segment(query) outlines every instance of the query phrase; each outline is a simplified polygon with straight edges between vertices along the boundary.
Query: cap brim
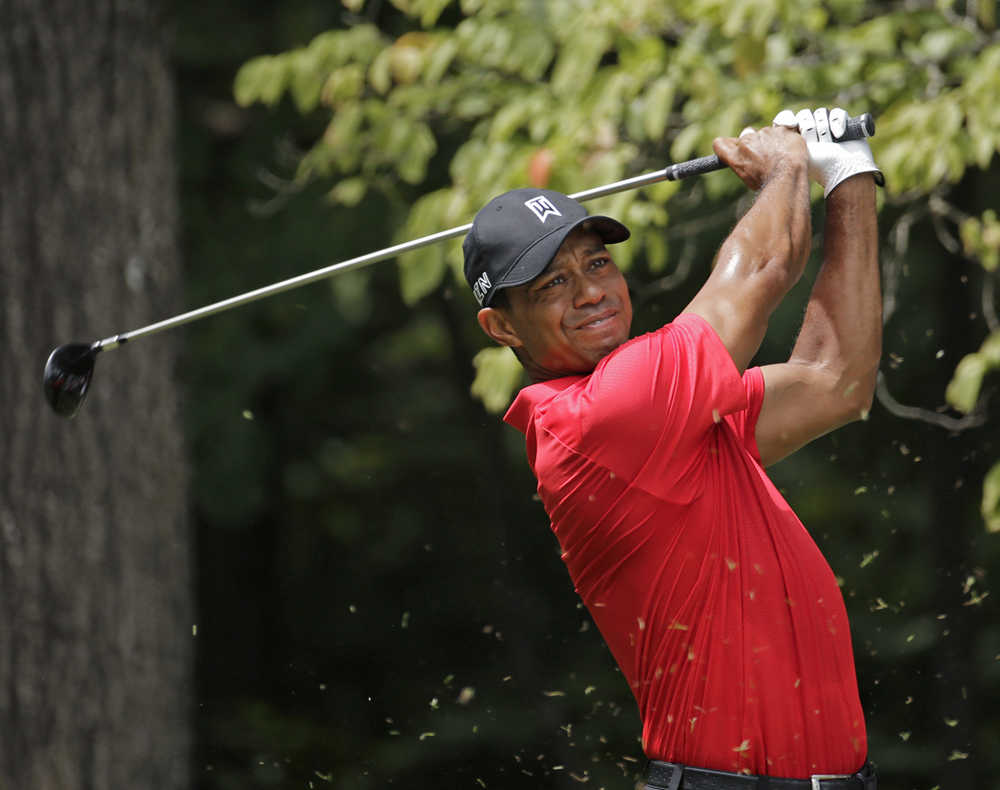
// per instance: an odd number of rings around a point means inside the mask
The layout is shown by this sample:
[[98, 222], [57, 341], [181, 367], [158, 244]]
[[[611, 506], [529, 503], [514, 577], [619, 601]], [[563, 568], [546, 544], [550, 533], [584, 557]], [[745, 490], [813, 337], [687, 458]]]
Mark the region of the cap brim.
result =
[[572, 231], [583, 224], [590, 223], [605, 243], [618, 243], [627, 240], [631, 235], [627, 227], [615, 219], [601, 215], [588, 215], [557, 229], [537, 241], [523, 253], [508, 272], [498, 281], [496, 290], [503, 288], [519, 286], [529, 282], [542, 273], [554, 258], [565, 239]]

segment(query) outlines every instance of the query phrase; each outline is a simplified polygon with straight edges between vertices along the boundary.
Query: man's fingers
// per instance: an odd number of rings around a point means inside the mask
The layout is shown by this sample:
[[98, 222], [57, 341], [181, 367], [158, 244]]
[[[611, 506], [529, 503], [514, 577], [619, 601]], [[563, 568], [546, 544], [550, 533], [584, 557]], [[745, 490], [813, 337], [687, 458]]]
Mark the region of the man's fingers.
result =
[[713, 142], [713, 150], [723, 163], [735, 169], [740, 167], [742, 163], [742, 157], [740, 151], [740, 139], [732, 137], [718, 137]]
[[788, 127], [794, 129], [798, 129], [798, 122], [795, 114], [791, 110], [785, 109], [778, 113], [773, 120], [773, 125]]
[[816, 128], [816, 124], [813, 113], [807, 109], [803, 109], [798, 112], [796, 117], [800, 133], [807, 142], [818, 142], [818, 138]]
[[754, 153], [754, 141], [748, 141], [744, 139], [747, 135], [742, 135], [738, 138], [730, 137], [716, 138], [713, 142], [713, 149], [721, 161], [727, 165], [751, 190], [756, 191], [761, 188], [763, 175], [759, 158], [759, 153]]
[[737, 143], [736, 138], [728, 137], [718, 137], [713, 142], [713, 150], [719, 156], [721, 160], [727, 163], [731, 160], [736, 151]]

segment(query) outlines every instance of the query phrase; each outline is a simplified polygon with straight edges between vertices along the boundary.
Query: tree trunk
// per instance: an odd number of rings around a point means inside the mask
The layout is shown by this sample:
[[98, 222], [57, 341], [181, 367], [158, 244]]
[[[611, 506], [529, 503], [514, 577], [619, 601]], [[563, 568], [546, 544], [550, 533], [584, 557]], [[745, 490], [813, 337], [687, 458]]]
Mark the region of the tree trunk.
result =
[[172, 343], [158, 337], [102, 354], [87, 402], [72, 422], [55, 416], [42, 400], [41, 373], [48, 351], [58, 343], [95, 340], [167, 316], [178, 306], [177, 202], [173, 161], [174, 107], [162, 21], [155, 1], [0, 0], [0, 324], [4, 353], [0, 379], [0, 719], [0, 787], [69, 790], [77, 788], [188, 788], [189, 779], [192, 612], [183, 451]]

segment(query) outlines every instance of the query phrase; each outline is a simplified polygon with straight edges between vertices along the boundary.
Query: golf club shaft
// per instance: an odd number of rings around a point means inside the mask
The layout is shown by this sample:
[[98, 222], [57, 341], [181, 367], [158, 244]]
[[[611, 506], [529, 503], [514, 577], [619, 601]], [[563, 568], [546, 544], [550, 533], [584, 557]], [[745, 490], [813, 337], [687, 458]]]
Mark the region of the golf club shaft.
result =
[[[96, 350], [110, 350], [131, 340], [185, 324], [279, 293], [297, 288], [334, 275], [373, 264], [417, 249], [466, 234], [473, 226], [468, 223], [369, 253], [216, 302], [194, 310], [133, 330], [103, 339], [94, 344]], [[664, 169], [570, 195], [578, 201], [585, 201], [660, 182], [725, 168], [715, 155], [685, 162]], [[674, 175], [672, 170], [679, 167], [687, 168], [682, 175]]]
[[[185, 324], [273, 295], [297, 288], [340, 273], [365, 266], [468, 233], [473, 224], [469, 223], [405, 242], [334, 264], [263, 287], [130, 331], [114, 335], [94, 343], [91, 348], [95, 351], [112, 349], [131, 340]], [[711, 155], [673, 164], [663, 169], [569, 195], [574, 199], [582, 202], [669, 180], [677, 180], [726, 168], [716, 155]], [[869, 113], [848, 119], [847, 130], [841, 140], [869, 137], [874, 134], [874, 121]]]

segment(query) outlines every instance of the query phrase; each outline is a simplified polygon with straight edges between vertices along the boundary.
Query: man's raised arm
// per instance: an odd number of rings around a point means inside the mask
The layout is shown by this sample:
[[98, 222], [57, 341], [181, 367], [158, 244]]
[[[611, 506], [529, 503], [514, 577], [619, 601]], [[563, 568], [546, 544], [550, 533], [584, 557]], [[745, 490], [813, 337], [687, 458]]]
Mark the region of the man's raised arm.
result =
[[747, 129], [739, 138], [717, 138], [713, 145], [717, 154], [751, 189], [759, 192], [753, 206], [741, 219], [721, 247], [711, 275], [684, 311], [697, 314], [706, 320], [719, 336], [741, 373], [756, 353], [764, 337], [770, 315], [799, 278], [808, 259], [811, 240], [808, 164], [806, 144], [800, 135], [782, 127], [769, 127], [756, 132]]
[[875, 190], [876, 179], [881, 179], [865, 143], [847, 149], [846, 162], [826, 163], [828, 172], [824, 181], [822, 156], [841, 156], [837, 149], [810, 144], [810, 164], [812, 176], [823, 185], [827, 194], [823, 265], [812, 290], [801, 330], [787, 364], [764, 366], [765, 394], [756, 429], [756, 439], [764, 466], [774, 463], [815, 438], [867, 414], [874, 392], [881, 350], [882, 319], [878, 259], [878, 241]]

